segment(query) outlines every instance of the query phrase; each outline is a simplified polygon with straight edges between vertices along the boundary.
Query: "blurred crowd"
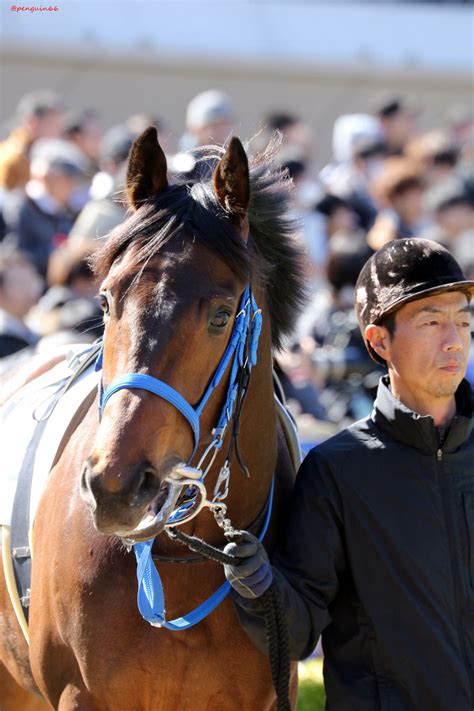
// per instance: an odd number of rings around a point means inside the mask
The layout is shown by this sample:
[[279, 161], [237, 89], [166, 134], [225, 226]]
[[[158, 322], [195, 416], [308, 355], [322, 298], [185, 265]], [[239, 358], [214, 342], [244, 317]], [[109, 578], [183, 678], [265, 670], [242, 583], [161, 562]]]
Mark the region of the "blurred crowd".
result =
[[[285, 349], [277, 357], [277, 371], [291, 408], [310, 440], [368, 414], [380, 370], [366, 353], [353, 312], [354, 286], [360, 269], [371, 253], [390, 240], [408, 237], [425, 237], [442, 243], [455, 255], [467, 277], [474, 280], [474, 118], [465, 107], [451, 107], [440, 126], [421, 133], [417, 120], [419, 108], [402, 96], [378, 95], [364, 113], [339, 116], [333, 125], [332, 160], [326, 165], [318, 164], [318, 139], [302, 116], [277, 110], [263, 117], [258, 132], [249, 143], [250, 152], [261, 151], [278, 131], [280, 140], [275, 160], [288, 173], [294, 184], [292, 211], [298, 238], [305, 244], [309, 303]], [[104, 132], [99, 114], [93, 109], [68, 111], [59, 96], [49, 91], [35, 91], [20, 99], [9, 133], [0, 144], [0, 373], [30, 353], [70, 342], [92, 341], [101, 336], [102, 320], [96, 296], [98, 286], [89, 267], [89, 257], [111, 230], [124, 219], [123, 188], [128, 154], [134, 139], [150, 124], [157, 127], [161, 144], [168, 155], [170, 171], [193, 174], [193, 149], [206, 144], [224, 144], [238, 123], [238, 109], [222, 91], [207, 90], [192, 99], [187, 107], [184, 133], [175, 152], [170, 149], [170, 132], [157, 116], [138, 114]], [[471, 362], [467, 375], [474, 383], [474, 367]]]

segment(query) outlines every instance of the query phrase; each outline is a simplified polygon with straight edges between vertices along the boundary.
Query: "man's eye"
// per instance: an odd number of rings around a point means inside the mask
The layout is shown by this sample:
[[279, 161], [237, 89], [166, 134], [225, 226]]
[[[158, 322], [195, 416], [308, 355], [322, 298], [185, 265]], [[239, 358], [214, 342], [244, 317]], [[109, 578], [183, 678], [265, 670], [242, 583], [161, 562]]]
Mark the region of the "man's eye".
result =
[[105, 315], [109, 313], [109, 303], [107, 298], [104, 294], [100, 293], [98, 298], [100, 306]]
[[226, 311], [220, 310], [210, 319], [209, 325], [213, 328], [217, 329], [221, 329], [225, 327], [229, 321], [231, 315]]

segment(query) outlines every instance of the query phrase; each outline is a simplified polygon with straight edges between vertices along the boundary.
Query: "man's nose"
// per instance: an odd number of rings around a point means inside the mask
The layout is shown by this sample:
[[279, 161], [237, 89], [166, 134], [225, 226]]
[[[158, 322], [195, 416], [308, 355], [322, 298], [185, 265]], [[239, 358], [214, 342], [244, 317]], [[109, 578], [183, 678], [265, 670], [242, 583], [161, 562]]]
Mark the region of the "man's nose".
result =
[[461, 335], [460, 327], [452, 319], [446, 326], [444, 336], [444, 349], [447, 351], [461, 351], [463, 348], [463, 343]]

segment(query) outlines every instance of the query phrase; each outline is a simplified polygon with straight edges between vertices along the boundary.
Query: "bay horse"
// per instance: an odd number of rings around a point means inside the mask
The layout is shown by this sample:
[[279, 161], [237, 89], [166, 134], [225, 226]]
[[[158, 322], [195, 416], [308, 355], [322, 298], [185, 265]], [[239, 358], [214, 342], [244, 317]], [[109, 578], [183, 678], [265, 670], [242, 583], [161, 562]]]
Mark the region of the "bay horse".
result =
[[[123, 386], [106, 402], [100, 417], [98, 393], [68, 439], [51, 471], [34, 520], [29, 645], [23, 637], [6, 594], [4, 580], [0, 579], [0, 707], [3, 711], [50, 708], [66, 711], [264, 711], [276, 707], [268, 661], [252, 644], [241, 627], [230, 595], [206, 619], [188, 630], [175, 632], [150, 626], [138, 613], [135, 561], [127, 546], [156, 537], [152, 552], [158, 556], [169, 618], [179, 616], [211, 596], [224, 580], [221, 564], [192, 557], [182, 545], [161, 534], [177, 498], [170, 495], [170, 476], [195, 453], [196, 462], [210, 445], [231, 375], [229, 366], [202, 410], [197, 448], [189, 422], [171, 402], [143, 388]], [[100, 298], [104, 314], [102, 381], [104, 390], [127, 372], [158, 378], [196, 409], [227, 348], [246, 287], [249, 283], [263, 318], [256, 363], [253, 369], [240, 424], [238, 462], [234, 448], [226, 511], [236, 529], [248, 529], [262, 517], [274, 477], [274, 504], [265, 545], [271, 550], [280, 534], [295, 473], [276, 412], [272, 374], [272, 353], [292, 327], [304, 299], [303, 258], [287, 209], [292, 184], [271, 164], [269, 153], [249, 162], [240, 141], [234, 137], [226, 150], [208, 147], [197, 152], [195, 178], [168, 180], [166, 159], [153, 128], [147, 129], [133, 144], [125, 183], [131, 215], [109, 235], [93, 259], [95, 271], [102, 280]], [[181, 529], [221, 548], [226, 541], [209, 509], [204, 509]], [[207, 483], [212, 490], [224, 463], [227, 442], [233, 436], [229, 428], [208, 474]], [[292, 664], [291, 701], [296, 704], [297, 670]]]

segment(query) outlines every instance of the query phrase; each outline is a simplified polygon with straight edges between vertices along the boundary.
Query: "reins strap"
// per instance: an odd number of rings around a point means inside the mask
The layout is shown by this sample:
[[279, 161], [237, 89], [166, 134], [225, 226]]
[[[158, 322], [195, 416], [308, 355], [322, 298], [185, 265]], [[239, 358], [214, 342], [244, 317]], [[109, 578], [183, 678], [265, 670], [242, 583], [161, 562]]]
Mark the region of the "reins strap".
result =
[[[152, 625], [175, 631], [188, 629], [201, 621], [217, 607], [225, 598], [230, 590], [230, 585], [226, 580], [212, 596], [193, 610], [179, 618], [166, 622], [163, 588], [161, 579], [152, 559], [152, 548], [154, 539], [133, 545], [137, 562], [137, 574], [138, 586], [137, 601], [140, 613]], [[188, 536], [174, 528], [165, 529], [170, 537], [179, 540], [196, 552], [211, 557], [208, 552], [213, 551], [213, 559], [222, 562], [223, 552], [192, 536]], [[274, 477], [272, 481], [266, 506], [266, 513], [264, 522], [258, 538], [262, 541], [268, 529], [272, 514], [274, 491]]]

